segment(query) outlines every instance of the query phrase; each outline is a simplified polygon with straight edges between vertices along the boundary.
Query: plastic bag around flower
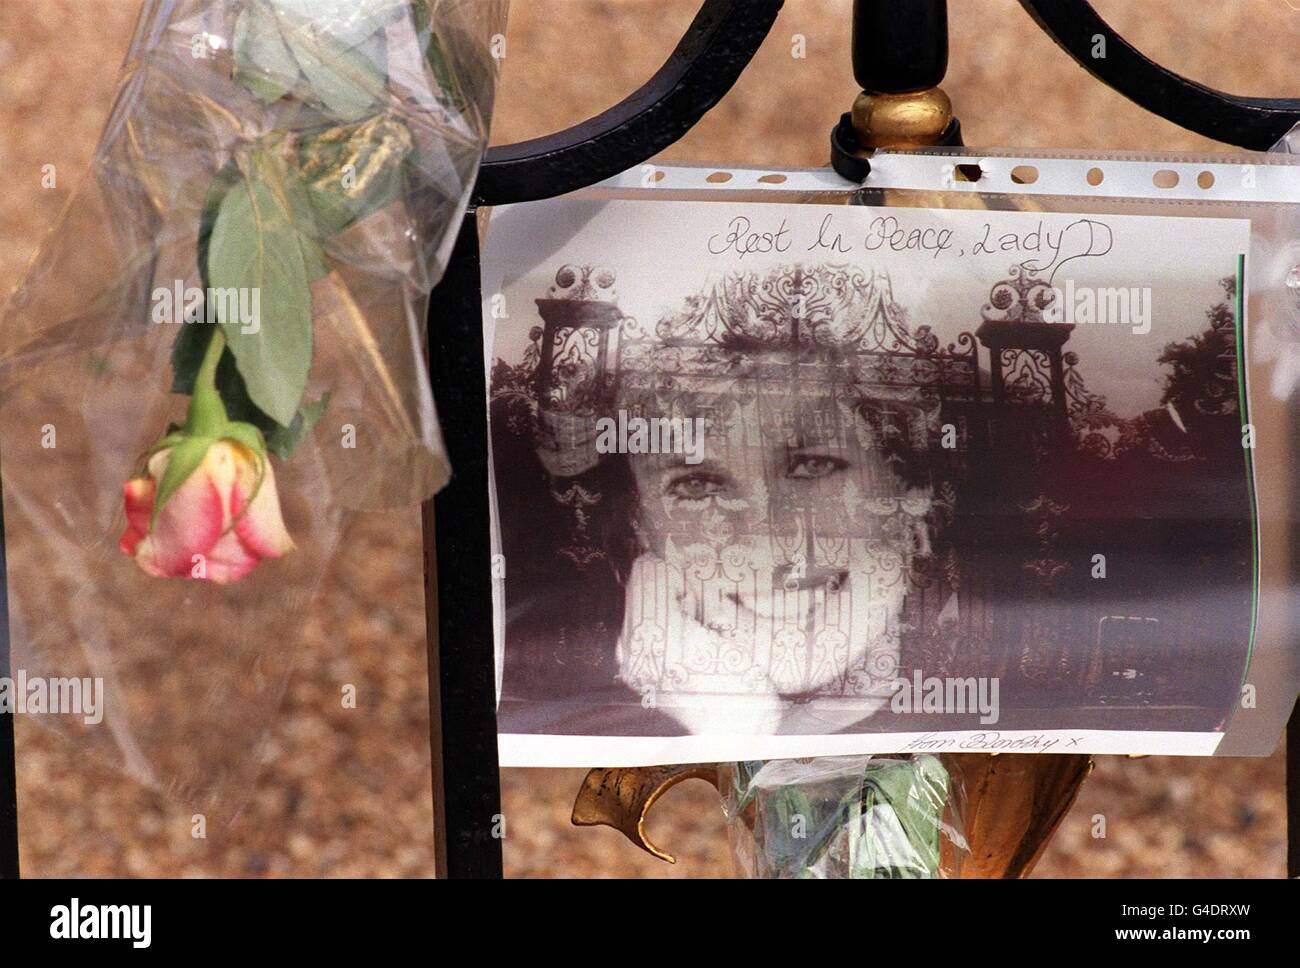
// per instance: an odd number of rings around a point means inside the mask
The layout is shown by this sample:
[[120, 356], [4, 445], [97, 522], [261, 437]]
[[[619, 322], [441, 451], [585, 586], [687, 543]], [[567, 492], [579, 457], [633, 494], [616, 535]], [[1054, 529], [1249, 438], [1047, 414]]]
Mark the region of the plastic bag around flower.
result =
[[736, 869], [741, 876], [754, 878], [877, 879], [928, 879], [960, 876], [961, 861], [970, 852], [962, 830], [961, 807], [964, 792], [939, 758], [925, 754], [912, 757], [850, 756], [720, 764], [720, 783]]
[[[29, 680], [102, 679], [100, 716], [38, 716], [147, 782], [193, 799], [206, 809], [237, 808], [297, 654], [304, 616], [355, 509], [412, 505], [434, 492], [449, 475], [427, 376], [424, 333], [428, 292], [440, 277], [461, 222], [486, 141], [496, 73], [489, 40], [504, 24], [505, 3], [424, 0], [146, 0], [121, 73], [119, 92], [86, 177], [0, 319], [0, 424], [14, 669]], [[142, 472], [142, 458], [187, 416], [183, 393], [193, 393], [199, 360], [220, 332], [227, 344], [215, 377], [230, 420], [257, 428], [294, 549], [231, 585], [150, 577], [118, 549], [125, 528], [122, 484]], [[223, 497], [228, 532], [243, 518]]]

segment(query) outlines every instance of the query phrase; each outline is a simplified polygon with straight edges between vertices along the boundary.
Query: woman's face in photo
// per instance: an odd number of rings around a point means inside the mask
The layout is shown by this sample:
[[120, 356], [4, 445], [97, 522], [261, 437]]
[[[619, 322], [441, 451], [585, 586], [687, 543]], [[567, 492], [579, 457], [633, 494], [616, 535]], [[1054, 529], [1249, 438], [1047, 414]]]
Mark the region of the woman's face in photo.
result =
[[[736, 641], [752, 643], [757, 653], [774, 647], [771, 659], [755, 655], [784, 693], [800, 693], [852, 674], [856, 666], [869, 666], [871, 678], [893, 670], [897, 657], [897, 628], [912, 558], [924, 541], [922, 519], [929, 508], [929, 492], [905, 487], [892, 467], [884, 437], [906, 430], [905, 416], [883, 403], [871, 404], [846, 378], [844, 366], [798, 362], [787, 353], [762, 353], [752, 376], [717, 378], [716, 386], [658, 395], [630, 414], [704, 421], [704, 452], [629, 455], [638, 493], [638, 530], [643, 553], [664, 564], [657, 578], [692, 620]], [[774, 367], [787, 378], [773, 380]]]

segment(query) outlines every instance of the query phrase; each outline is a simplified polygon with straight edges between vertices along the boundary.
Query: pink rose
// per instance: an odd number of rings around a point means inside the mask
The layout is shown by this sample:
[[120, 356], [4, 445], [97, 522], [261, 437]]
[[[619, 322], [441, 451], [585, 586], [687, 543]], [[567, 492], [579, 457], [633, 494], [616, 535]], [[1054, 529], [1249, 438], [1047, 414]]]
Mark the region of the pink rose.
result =
[[[269, 460], [258, 458], [253, 451], [232, 439], [214, 440], [197, 468], [175, 490], [152, 523], [155, 497], [174, 450], [169, 446], [150, 457], [145, 475], [125, 482], [127, 527], [120, 540], [120, 548], [147, 573], [156, 577], [190, 577], [224, 584], [242, 579], [264, 558], [278, 558], [295, 548], [282, 520], [273, 472]], [[259, 463], [264, 472], [259, 485]]]

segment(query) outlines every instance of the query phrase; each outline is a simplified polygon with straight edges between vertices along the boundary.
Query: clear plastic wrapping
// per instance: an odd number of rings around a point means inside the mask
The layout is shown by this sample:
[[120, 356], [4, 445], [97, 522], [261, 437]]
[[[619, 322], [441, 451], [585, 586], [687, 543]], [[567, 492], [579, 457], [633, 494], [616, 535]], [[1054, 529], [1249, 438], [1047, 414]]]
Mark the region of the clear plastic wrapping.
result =
[[847, 756], [737, 763], [720, 767], [720, 784], [736, 870], [741, 876], [753, 878], [872, 879], [934, 879], [960, 876], [961, 859], [970, 851], [962, 828], [960, 775], [951, 775], [939, 756], [921, 755], [910, 758], [882, 756]]
[[[504, 26], [505, 3], [463, 0], [146, 0], [121, 75], [120, 90], [86, 177], [9, 303], [0, 324], [0, 417], [14, 675], [26, 683], [79, 679], [103, 687], [98, 714], [38, 716], [144, 780], [206, 805], [234, 808], [258, 762], [267, 728], [299, 653], [303, 618], [355, 509], [409, 506], [432, 494], [449, 475], [427, 374], [424, 333], [428, 292], [442, 274], [485, 149], [497, 69], [489, 39]], [[209, 482], [221, 493], [210, 541], [200, 542], [180, 511]], [[199, 467], [173, 489], [187, 447]]]

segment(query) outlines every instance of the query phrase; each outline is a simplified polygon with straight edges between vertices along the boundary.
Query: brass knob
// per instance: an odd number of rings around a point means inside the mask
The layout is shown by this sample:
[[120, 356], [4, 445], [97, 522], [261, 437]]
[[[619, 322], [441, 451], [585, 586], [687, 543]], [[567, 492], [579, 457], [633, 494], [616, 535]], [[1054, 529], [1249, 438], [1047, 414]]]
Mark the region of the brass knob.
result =
[[937, 143], [952, 121], [952, 104], [941, 88], [932, 88], [924, 91], [898, 94], [861, 92], [855, 100], [851, 112], [852, 122], [861, 146], [867, 149], [886, 147], [905, 148], [929, 146]]

